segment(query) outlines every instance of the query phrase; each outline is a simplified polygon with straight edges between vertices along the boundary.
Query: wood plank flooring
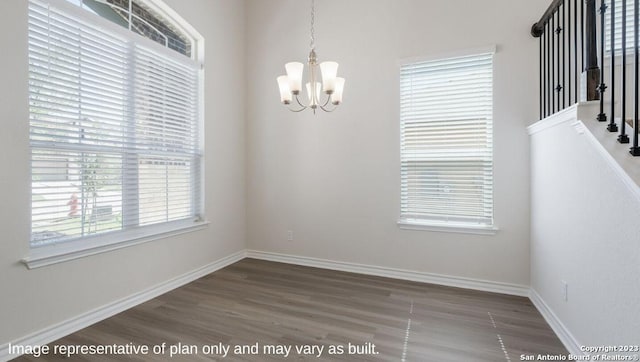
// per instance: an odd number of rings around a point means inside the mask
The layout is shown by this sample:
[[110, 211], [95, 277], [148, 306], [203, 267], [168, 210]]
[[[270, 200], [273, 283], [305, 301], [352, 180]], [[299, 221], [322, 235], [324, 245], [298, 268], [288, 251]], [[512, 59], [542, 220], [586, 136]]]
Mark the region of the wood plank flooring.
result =
[[[568, 354], [561, 343], [529, 300], [525, 298], [292, 265], [249, 259], [244, 260], [50, 344], [51, 348], [57, 345], [86, 345], [133, 344], [150, 346], [149, 355], [76, 355], [72, 356], [48, 355], [43, 360], [106, 361], [268, 361], [286, 360], [282, 355], [264, 354], [264, 345], [292, 346], [287, 360], [369, 361], [517, 361], [522, 354]], [[197, 353], [169, 356], [169, 345], [194, 345]], [[295, 346], [324, 346], [321, 356], [297, 354]], [[227, 356], [205, 352], [205, 346], [221, 344], [231, 348]], [[258, 342], [259, 354], [233, 354], [235, 345], [255, 346]], [[153, 354], [152, 347], [166, 342], [165, 354]], [[329, 354], [329, 346], [343, 346], [344, 354]], [[360, 354], [348, 354], [349, 344], [360, 346]], [[43, 361], [30, 356], [22, 356], [16, 361]]]

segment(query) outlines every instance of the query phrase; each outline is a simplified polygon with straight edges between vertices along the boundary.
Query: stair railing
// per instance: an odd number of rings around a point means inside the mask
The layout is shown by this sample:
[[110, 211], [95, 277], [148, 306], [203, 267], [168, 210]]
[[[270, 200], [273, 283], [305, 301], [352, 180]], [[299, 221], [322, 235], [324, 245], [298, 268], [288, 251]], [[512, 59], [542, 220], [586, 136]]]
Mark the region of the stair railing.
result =
[[[595, 117], [597, 121], [606, 122], [608, 118], [607, 130], [613, 133], [619, 132], [617, 141], [624, 144], [630, 142], [626, 124], [627, 103], [629, 96], [627, 92], [627, 82], [633, 81], [632, 105], [633, 109], [633, 138], [630, 153], [634, 156], [640, 156], [638, 119], [639, 121], [639, 50], [638, 43], [639, 21], [639, 0], [600, 0], [600, 6], [596, 9], [596, 0], [553, 0], [538, 22], [532, 26], [531, 33], [534, 37], [539, 38], [540, 96], [540, 119], [545, 118], [580, 101], [600, 101], [600, 113]], [[628, 77], [626, 55], [631, 48], [634, 58], [632, 63], [634, 67], [633, 77]], [[627, 42], [629, 21], [633, 27], [633, 47], [629, 48]], [[604, 75], [605, 61], [609, 61], [609, 85], [606, 84]], [[633, 4], [633, 21], [627, 20], [629, 4]], [[620, 70], [616, 70], [616, 54], [619, 50], [621, 55]], [[611, 107], [607, 115], [604, 100], [607, 92]], [[616, 43], [616, 31], [621, 27], [620, 42]], [[616, 88], [616, 73], [620, 76], [621, 84]], [[619, 100], [620, 108], [616, 114], [616, 100]], [[606, 30], [606, 16], [610, 17], [609, 26]], [[620, 126], [615, 122], [618, 114]], [[608, 30], [609, 40], [605, 38]], [[619, 89], [620, 95], [615, 97]], [[597, 23], [599, 10], [599, 24]]]

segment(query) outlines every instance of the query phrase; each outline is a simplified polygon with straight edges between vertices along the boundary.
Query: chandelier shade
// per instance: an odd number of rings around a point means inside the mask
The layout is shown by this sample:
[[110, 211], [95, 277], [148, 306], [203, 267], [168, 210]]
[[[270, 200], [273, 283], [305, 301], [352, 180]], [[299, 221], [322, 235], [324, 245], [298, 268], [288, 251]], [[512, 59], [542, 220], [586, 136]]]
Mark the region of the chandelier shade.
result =
[[336, 79], [337, 75], [338, 63], [331, 61], [327, 61], [320, 64], [321, 72], [322, 76], [323, 90], [326, 93], [332, 93], [335, 89]]
[[336, 77], [335, 85], [335, 89], [333, 93], [331, 94], [331, 98], [332, 104], [337, 105], [341, 104], [343, 91], [344, 90], [345, 78], [340, 77]]
[[303, 71], [304, 67], [303, 63], [297, 62], [290, 62], [285, 65], [287, 75], [285, 76], [288, 80], [290, 87], [291, 93], [298, 94], [301, 90]]
[[[334, 61], [326, 61], [318, 64], [315, 49], [315, 38], [314, 31], [315, 11], [314, 0], [311, 0], [311, 34], [310, 51], [307, 64], [307, 72], [308, 80], [305, 84], [308, 99], [308, 103], [303, 103], [299, 97], [302, 90], [303, 76], [305, 68], [304, 64], [300, 62], [290, 62], [285, 64], [286, 75], [282, 75], [277, 78], [278, 85], [280, 93], [280, 102], [289, 107], [295, 100], [294, 108], [288, 107], [292, 112], [301, 112], [309, 107], [315, 113], [318, 108], [326, 112], [331, 112], [342, 103], [342, 97], [344, 89], [345, 79], [337, 76], [339, 64]], [[329, 104], [335, 106], [330, 109]]]
[[290, 83], [288, 79], [288, 77], [283, 75], [278, 77], [277, 80], [279, 87], [281, 99], [282, 104], [290, 104], [290, 103], [292, 99], [292, 92], [290, 87]]

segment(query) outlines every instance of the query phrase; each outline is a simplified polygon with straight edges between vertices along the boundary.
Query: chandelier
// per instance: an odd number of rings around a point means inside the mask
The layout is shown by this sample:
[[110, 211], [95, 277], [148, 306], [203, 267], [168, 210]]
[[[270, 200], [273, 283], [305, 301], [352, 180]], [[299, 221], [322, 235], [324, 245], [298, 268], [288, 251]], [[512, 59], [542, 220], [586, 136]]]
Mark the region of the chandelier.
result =
[[[309, 80], [306, 84], [306, 90], [308, 97], [308, 103], [304, 104], [299, 97], [302, 86], [304, 64], [299, 62], [290, 62], [285, 64], [286, 75], [278, 76], [277, 81], [279, 86], [281, 101], [291, 112], [300, 112], [308, 108], [312, 109], [314, 114], [318, 108], [326, 112], [332, 112], [342, 101], [342, 97], [345, 79], [337, 76], [338, 63], [333, 61], [326, 61], [319, 64], [322, 82], [319, 82], [317, 57], [315, 50], [315, 36], [314, 32], [315, 12], [315, 0], [311, 0], [310, 46], [310, 52], [308, 58], [308, 74]], [[295, 100], [294, 109], [291, 105], [295, 98]], [[329, 106], [330, 102], [333, 107]]]

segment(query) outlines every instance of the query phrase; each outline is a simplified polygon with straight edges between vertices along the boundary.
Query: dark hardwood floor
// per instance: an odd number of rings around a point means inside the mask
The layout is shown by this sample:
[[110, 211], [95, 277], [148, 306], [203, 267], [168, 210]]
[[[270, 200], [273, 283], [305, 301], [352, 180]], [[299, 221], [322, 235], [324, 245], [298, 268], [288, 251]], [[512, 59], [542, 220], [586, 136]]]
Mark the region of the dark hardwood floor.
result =
[[[401, 361], [515, 361], [523, 354], [566, 354], [564, 347], [529, 300], [525, 298], [299, 266], [249, 259], [244, 260], [50, 344], [51, 349], [57, 345], [148, 345], [150, 350], [148, 355], [73, 355], [69, 357], [51, 354], [39, 359], [29, 356], [19, 357], [17, 361], [54, 361], [63, 360], [86, 361], [212, 361], [256, 361], [285, 360], [281, 355], [263, 353], [265, 345], [292, 347], [286, 360]], [[234, 345], [257, 347], [258, 355], [247, 349], [247, 354], [234, 354]], [[298, 354], [296, 346], [316, 346], [315, 355]], [[169, 346], [177, 347], [180, 342], [188, 353], [169, 356]], [[231, 348], [226, 357], [212, 352], [222, 344]], [[153, 346], [166, 343], [165, 354], [153, 354]], [[357, 354], [349, 354], [349, 344], [360, 348]], [[318, 359], [318, 347], [324, 347]], [[338, 354], [339, 346], [343, 347], [343, 354]]]

